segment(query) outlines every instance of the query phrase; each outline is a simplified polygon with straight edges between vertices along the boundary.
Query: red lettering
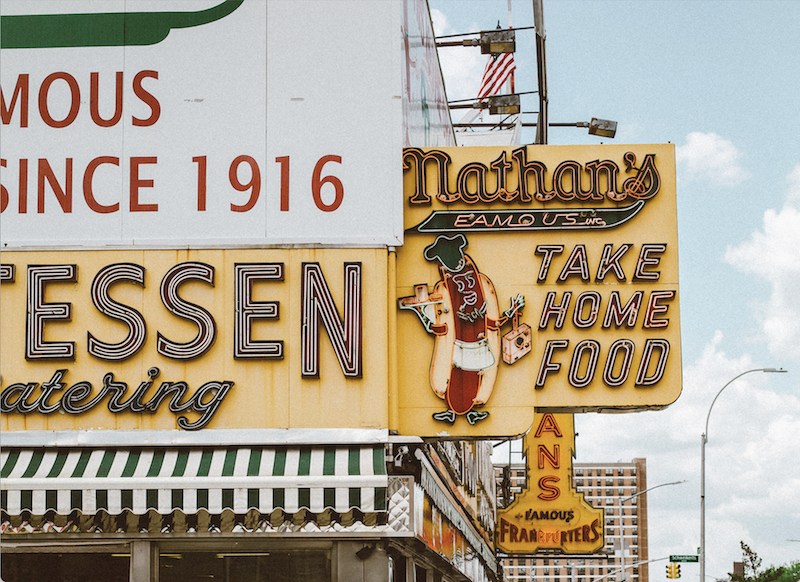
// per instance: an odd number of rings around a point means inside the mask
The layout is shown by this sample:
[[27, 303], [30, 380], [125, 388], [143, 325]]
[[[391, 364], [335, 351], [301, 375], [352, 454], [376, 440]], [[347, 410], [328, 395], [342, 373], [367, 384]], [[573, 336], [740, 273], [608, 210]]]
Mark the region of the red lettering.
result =
[[139, 188], [144, 187], [152, 188], [154, 183], [152, 179], [139, 179], [139, 164], [157, 164], [157, 157], [130, 157], [130, 212], [154, 211], [158, 211], [158, 204], [139, 204]]
[[[80, 106], [80, 90], [77, 81], [69, 74], [65, 72], [55, 72], [45, 78], [40, 88], [38, 103], [40, 115], [42, 119], [48, 126], [56, 128], [62, 128], [71, 124], [76, 118], [78, 114]], [[69, 87], [71, 95], [71, 100], [70, 109], [66, 117], [60, 121], [53, 119], [49, 112], [47, 103], [49, 91], [51, 86], [54, 81], [59, 79], [66, 81]]]
[[[234, 159], [229, 169], [229, 179], [232, 186], [238, 191], [243, 192], [249, 189], [251, 190], [250, 196], [247, 202], [243, 205], [230, 205], [232, 211], [239, 212], [245, 212], [252, 209], [256, 203], [259, 197], [261, 185], [261, 177], [259, 168], [255, 159], [250, 156], [242, 155]], [[243, 161], [250, 166], [251, 172], [250, 182], [245, 183], [241, 183], [238, 178], [238, 168]]]
[[538, 482], [539, 487], [543, 492], [538, 495], [538, 498], [549, 501], [557, 499], [560, 495], [560, 490], [557, 486], [550, 484], [560, 481], [559, 477], [550, 475], [541, 477]]
[[540, 438], [544, 432], [553, 432], [557, 437], [561, 437], [562, 433], [554, 417], [551, 413], [545, 413], [540, 421], [539, 425], [535, 434], [535, 438]]
[[20, 159], [19, 176], [19, 186], [18, 203], [19, 213], [23, 214], [27, 212], [27, 193], [28, 171], [28, 159]]
[[558, 444], [554, 444], [552, 454], [544, 445], [538, 444], [538, 469], [544, 469], [545, 458], [550, 463], [552, 467], [556, 469], [560, 468], [560, 447]]
[[37, 194], [38, 204], [37, 209], [39, 214], [45, 212], [44, 204], [45, 180], [49, 183], [64, 213], [71, 213], [72, 209], [72, 170], [73, 162], [72, 158], [66, 158], [66, 172], [65, 185], [63, 189], [58, 182], [51, 167], [46, 159], [39, 159], [38, 164], [38, 181]]
[[600, 533], [598, 530], [600, 523], [598, 519], [595, 519], [591, 524], [591, 529], [593, 534], [591, 539], [590, 541], [594, 542], [600, 538]]
[[99, 73], [93, 72], [90, 76], [90, 109], [91, 117], [95, 124], [101, 127], [110, 127], [117, 124], [121, 118], [122, 114], [123, 98], [123, 72], [116, 72], [115, 111], [111, 119], [106, 120], [101, 117], [99, 111]]
[[112, 213], [119, 210], [119, 202], [112, 205], [101, 205], [94, 197], [92, 183], [94, 173], [97, 167], [101, 164], [108, 163], [119, 166], [119, 158], [105, 156], [107, 157], [99, 157], [91, 161], [88, 165], [84, 173], [83, 186], [84, 197], [90, 209], [98, 213]]
[[[9, 194], [6, 188], [0, 184], [0, 213], [5, 211], [9, 201]], [[0, 159], [0, 167], [4, 168], [7, 167], [7, 161], [4, 159]]]
[[0, 87], [0, 118], [5, 126], [9, 124], [18, 98], [20, 98], [20, 127], [28, 127], [28, 106], [29, 84], [29, 74], [20, 74], [17, 79], [14, 91], [11, 100], [10, 105], [6, 106], [6, 102]]
[[145, 70], [136, 74], [133, 83], [133, 88], [135, 95], [150, 107], [151, 115], [146, 119], [140, 119], [134, 116], [132, 122], [134, 126], [150, 126], [155, 124], [159, 119], [161, 110], [159, 101], [150, 93], [145, 90], [142, 85], [142, 80], [147, 77], [158, 79], [158, 72], [150, 70]]

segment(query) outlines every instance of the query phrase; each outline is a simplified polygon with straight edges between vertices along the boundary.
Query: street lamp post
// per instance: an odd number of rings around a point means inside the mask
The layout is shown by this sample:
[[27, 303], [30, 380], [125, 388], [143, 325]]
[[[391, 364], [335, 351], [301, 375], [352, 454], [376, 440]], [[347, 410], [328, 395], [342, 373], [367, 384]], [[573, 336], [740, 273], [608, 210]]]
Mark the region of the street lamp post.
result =
[[746, 371], [736, 376], [723, 386], [716, 395], [712, 402], [708, 412], [705, 427], [705, 431], [701, 436], [701, 500], [700, 551], [699, 561], [700, 567], [700, 582], [704, 582], [705, 578], [705, 446], [707, 442], [708, 427], [711, 411], [717, 399], [726, 388], [737, 379], [744, 375], [755, 372], [774, 373], [784, 373], [788, 370], [772, 368], [759, 368]]
[[654, 489], [666, 486], [681, 484], [686, 482], [686, 480], [665, 483], [654, 486], [626, 497], [619, 497], [617, 510], [618, 516], [619, 533], [620, 541], [620, 571], [623, 580], [626, 580], [625, 573], [626, 566], [625, 563], [625, 554], [623, 530], [622, 519], [622, 506], [623, 502], [631, 500]]

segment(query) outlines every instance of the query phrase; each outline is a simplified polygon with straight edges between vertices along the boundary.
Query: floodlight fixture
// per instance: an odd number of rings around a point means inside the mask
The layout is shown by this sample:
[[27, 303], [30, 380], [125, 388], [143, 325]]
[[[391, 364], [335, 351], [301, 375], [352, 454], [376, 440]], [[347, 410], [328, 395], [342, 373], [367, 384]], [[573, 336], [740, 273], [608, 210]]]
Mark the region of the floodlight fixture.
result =
[[592, 118], [589, 124], [589, 128], [588, 133], [591, 135], [596, 135], [602, 137], [614, 138], [617, 128], [617, 122], [615, 121], [593, 118]]

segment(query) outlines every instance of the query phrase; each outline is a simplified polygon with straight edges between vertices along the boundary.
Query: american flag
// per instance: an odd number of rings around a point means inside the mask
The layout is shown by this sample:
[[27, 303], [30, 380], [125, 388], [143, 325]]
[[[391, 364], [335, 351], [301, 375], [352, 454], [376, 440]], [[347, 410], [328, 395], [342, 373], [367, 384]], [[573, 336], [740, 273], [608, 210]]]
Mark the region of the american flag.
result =
[[503, 53], [499, 55], [490, 55], [483, 76], [478, 96], [480, 98], [496, 95], [504, 83], [511, 77], [513, 82], [513, 74], [515, 67], [513, 53]]

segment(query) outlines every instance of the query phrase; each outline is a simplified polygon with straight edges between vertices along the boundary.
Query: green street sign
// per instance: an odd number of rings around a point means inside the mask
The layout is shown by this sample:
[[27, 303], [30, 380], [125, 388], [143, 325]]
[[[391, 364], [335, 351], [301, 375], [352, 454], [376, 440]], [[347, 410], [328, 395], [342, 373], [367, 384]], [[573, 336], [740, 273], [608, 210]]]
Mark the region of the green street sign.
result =
[[700, 557], [696, 555], [670, 555], [670, 562], [698, 562]]

